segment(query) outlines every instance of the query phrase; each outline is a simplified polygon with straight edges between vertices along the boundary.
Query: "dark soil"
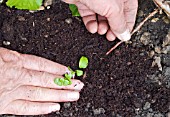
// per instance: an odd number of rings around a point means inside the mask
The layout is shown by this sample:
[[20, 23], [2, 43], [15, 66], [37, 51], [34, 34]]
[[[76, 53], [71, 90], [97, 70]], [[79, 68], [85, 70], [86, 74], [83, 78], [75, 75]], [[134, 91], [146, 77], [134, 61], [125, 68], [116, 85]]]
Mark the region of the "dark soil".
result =
[[[77, 102], [73, 102], [69, 108], [65, 108], [62, 106], [60, 113], [53, 113], [45, 116], [58, 117], [68, 116], [79, 117], [112, 117], [120, 115], [121, 116], [132, 117], [136, 115], [136, 111], [139, 109], [141, 110], [146, 102], [151, 103], [151, 108], [155, 111], [162, 113], [163, 115], [168, 114], [170, 90], [164, 86], [151, 83], [148, 79], [148, 75], [153, 74], [156, 70], [151, 67], [152, 60], [147, 56], [147, 52], [150, 48], [141, 46], [137, 47], [133, 47], [130, 45], [123, 44], [107, 57], [105, 54], [115, 43], [116, 42], [108, 42], [104, 36], [100, 36], [97, 34], [90, 34], [85, 28], [81, 19], [72, 17], [67, 4], [57, 2], [48, 10], [42, 11], [35, 13], [31, 13], [26, 11], [12, 10], [3, 5], [0, 8], [0, 46], [23, 53], [37, 55], [68, 66], [72, 66], [74, 70], [78, 65], [78, 61], [81, 56], [84, 55], [88, 57], [90, 61], [89, 66], [86, 70], [87, 75], [84, 79], [80, 78], [85, 84], [85, 88], [81, 91], [81, 97]], [[165, 31], [168, 29], [164, 24], [160, 22], [156, 26], [152, 24], [150, 28], [147, 22], [142, 30], [152, 32], [154, 29], [158, 33], [152, 33], [155, 39], [166, 35]], [[152, 11], [155, 7], [151, 1], [144, 2], [140, 1], [140, 9], [143, 9], [147, 14]], [[94, 112], [96, 108], [103, 111], [98, 115]], [[2, 43], [7, 40], [12, 43], [6, 46]], [[73, 21], [69, 24], [64, 21], [69, 18]], [[159, 25], [164, 25], [164, 29], [159, 29]], [[137, 18], [139, 23], [143, 17], [142, 18]], [[135, 35], [133, 39], [137, 38]]]

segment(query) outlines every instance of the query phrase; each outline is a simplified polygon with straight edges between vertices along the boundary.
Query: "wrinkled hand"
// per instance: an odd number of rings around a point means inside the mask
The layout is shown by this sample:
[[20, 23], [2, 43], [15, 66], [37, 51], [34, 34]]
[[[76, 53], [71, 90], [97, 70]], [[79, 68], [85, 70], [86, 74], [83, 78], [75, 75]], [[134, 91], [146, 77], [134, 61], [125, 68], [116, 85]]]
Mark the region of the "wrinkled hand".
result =
[[84, 23], [86, 27], [89, 32], [94, 33], [98, 32], [101, 35], [106, 34], [107, 39], [110, 41], [116, 40], [115, 39], [117, 36], [120, 40], [125, 41], [129, 40], [131, 37], [130, 33], [132, 30], [135, 23], [137, 10], [138, 5], [138, 1], [136, 0], [62, 0], [65, 2], [71, 4], [75, 4], [78, 8], [79, 12], [83, 19]]
[[84, 84], [81, 82], [77, 80], [72, 80], [72, 85], [68, 86], [57, 86], [54, 82], [55, 77], [59, 77], [59, 78], [68, 71], [67, 67], [64, 66], [42, 58], [31, 55], [20, 54], [14, 51], [12, 51], [2, 48], [0, 48], [0, 114], [5, 114], [28, 115], [32, 115], [45, 114], [50, 113], [54, 111], [58, 111], [60, 109], [60, 105], [57, 102], [75, 101], [79, 99], [79, 92], [82, 88]]

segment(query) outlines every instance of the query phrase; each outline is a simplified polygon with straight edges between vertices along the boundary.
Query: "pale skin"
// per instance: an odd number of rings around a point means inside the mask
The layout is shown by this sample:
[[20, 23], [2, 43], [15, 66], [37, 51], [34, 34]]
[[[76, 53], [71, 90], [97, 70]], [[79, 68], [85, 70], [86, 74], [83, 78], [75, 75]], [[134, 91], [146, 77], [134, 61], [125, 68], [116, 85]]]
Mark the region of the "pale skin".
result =
[[[43, 58], [32, 55], [20, 54], [20, 53], [3, 48], [0, 48], [0, 110], [0, 114], [30, 115], [48, 114], [49, 113], [60, 110], [59, 102], [66, 102], [77, 101], [80, 95], [79, 93], [84, 85], [81, 81], [73, 79], [72, 81], [72, 85], [68, 86], [57, 86], [54, 82], [55, 77], [63, 77], [61, 76], [69, 71], [66, 66], [59, 64]], [[92, 33], [97, 33], [102, 35], [106, 34], [106, 38], [110, 41], [114, 41], [116, 37], [121, 40], [125, 41], [129, 40], [131, 36], [130, 33], [132, 30], [135, 23], [136, 16], [137, 10], [138, 5], [137, 0], [62, 0], [67, 3], [76, 4], [83, 19], [83, 21], [88, 31]]]
[[60, 109], [60, 105], [57, 103], [60, 102], [77, 101], [79, 98], [79, 93], [81, 89], [82, 89], [84, 85], [81, 81], [77, 80], [72, 80], [72, 85], [68, 86], [59, 86], [54, 83], [54, 78], [58, 77], [62, 79], [62, 75], [68, 72], [68, 71], [67, 67], [57, 63], [55, 63], [46, 59], [31, 55], [27, 55], [18, 53], [14, 51], [8, 50], [4, 48], [0, 48], [0, 106], [0, 114], [5, 114], [28, 115], [32, 115], [47, 114], [52, 112], [57, 111]]

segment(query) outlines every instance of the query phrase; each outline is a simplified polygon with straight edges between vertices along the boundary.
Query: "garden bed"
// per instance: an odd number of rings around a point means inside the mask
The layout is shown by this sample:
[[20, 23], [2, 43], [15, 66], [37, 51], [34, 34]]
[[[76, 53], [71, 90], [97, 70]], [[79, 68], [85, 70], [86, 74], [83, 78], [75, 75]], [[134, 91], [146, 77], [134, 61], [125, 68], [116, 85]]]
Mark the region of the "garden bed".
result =
[[[139, 32], [132, 37], [132, 44], [123, 44], [106, 57], [105, 53], [117, 42], [110, 42], [106, 40], [105, 36], [100, 36], [97, 34], [91, 34], [87, 31], [80, 18], [72, 17], [67, 4], [58, 1], [53, 4], [50, 9], [33, 13], [26, 11], [21, 11], [7, 8], [5, 5], [0, 6], [0, 46], [23, 53], [37, 55], [68, 66], [78, 66], [77, 60], [83, 55], [87, 56], [89, 59], [89, 65], [86, 71], [86, 77], [79, 79], [85, 83], [84, 89], [81, 92], [81, 97], [77, 102], [69, 103], [61, 103], [62, 106], [60, 112], [56, 112], [48, 115], [42, 115], [49, 117], [61, 117], [66, 116], [71, 117], [121, 117], [119, 116], [126, 117], [147, 117], [155, 117], [168, 116], [170, 106], [169, 102], [170, 94], [170, 90], [166, 83], [168, 81], [160, 80], [161, 84], [152, 81], [150, 77], [162, 75], [163, 79], [163, 73], [159, 71], [157, 67], [151, 67], [154, 60], [147, 55], [152, 49], [149, 44], [145, 46], [139, 41], [144, 32], [149, 32], [151, 35], [150, 39], [153, 44], [158, 46], [162, 43], [162, 39], [166, 37], [170, 26], [165, 23], [161, 18], [165, 16], [165, 14], [158, 14], [156, 15], [160, 20], [154, 23], [149, 20]], [[147, 1], [141, 0], [139, 10], [140, 14], [137, 19], [137, 24], [156, 8], [152, 1]], [[166, 79], [170, 79], [170, 77], [166, 75]], [[165, 65], [164, 67], [169, 67]]]

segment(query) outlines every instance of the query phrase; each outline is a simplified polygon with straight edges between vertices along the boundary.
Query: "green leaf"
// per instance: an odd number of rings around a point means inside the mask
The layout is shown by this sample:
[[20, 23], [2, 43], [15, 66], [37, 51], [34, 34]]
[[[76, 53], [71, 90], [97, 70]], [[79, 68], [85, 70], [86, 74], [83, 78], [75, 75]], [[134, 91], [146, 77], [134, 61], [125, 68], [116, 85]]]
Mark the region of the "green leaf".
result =
[[76, 70], [76, 75], [78, 76], [82, 76], [83, 75], [83, 71], [81, 70]]
[[60, 82], [62, 83], [66, 80], [64, 78], [60, 78], [59, 81]]
[[65, 74], [65, 78], [70, 79], [72, 78], [72, 74], [71, 73], [69, 74]]
[[70, 85], [70, 81], [66, 80], [64, 80], [63, 85], [66, 86]]
[[35, 10], [39, 9], [42, 4], [43, 0], [8, 0], [6, 3], [6, 5], [12, 8], [13, 7], [14, 7], [21, 10], [23, 9], [26, 10]]
[[69, 7], [71, 11], [73, 16], [80, 16], [80, 14], [79, 14], [77, 6], [73, 4], [69, 4]]
[[59, 78], [55, 78], [54, 81], [55, 85], [56, 84], [59, 82]]
[[62, 86], [62, 82], [60, 82], [60, 79], [62, 78], [55, 78], [54, 81], [54, 83], [60, 86]]
[[62, 82], [58, 82], [57, 85], [62, 86], [64, 84]]
[[88, 58], [84, 56], [83, 55], [80, 59], [79, 64], [79, 68], [86, 68], [88, 65]]

